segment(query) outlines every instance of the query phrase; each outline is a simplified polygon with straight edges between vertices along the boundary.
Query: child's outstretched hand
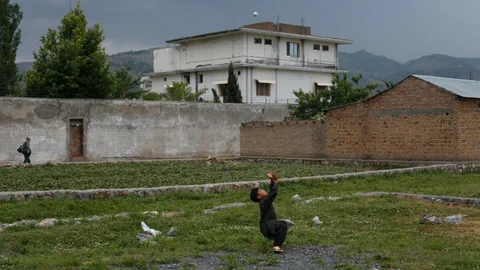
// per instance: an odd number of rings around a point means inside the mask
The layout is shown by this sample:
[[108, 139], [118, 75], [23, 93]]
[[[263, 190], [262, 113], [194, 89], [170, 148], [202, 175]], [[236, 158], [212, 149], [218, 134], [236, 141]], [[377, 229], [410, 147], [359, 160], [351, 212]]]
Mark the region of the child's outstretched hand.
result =
[[266, 175], [272, 182], [277, 183], [278, 183], [278, 177], [276, 173], [274, 172], [268, 172]]

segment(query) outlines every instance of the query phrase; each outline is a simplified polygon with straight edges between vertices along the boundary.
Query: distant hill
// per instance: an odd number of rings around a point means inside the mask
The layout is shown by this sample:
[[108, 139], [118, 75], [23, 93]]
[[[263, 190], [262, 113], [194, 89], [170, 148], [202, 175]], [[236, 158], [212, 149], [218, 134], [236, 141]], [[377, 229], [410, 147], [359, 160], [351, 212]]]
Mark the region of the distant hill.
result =
[[[112, 64], [112, 71], [122, 67], [130, 65], [132, 75], [137, 76], [141, 76], [142, 74], [149, 73], [153, 72], [153, 51], [157, 48], [148, 49], [137, 51], [132, 51], [115, 54], [108, 57]], [[21, 62], [17, 64], [20, 74], [24, 74], [27, 70], [32, 68], [34, 62]]]
[[423, 56], [417, 59], [404, 63], [400, 63], [382, 56], [378, 56], [363, 50], [352, 53], [339, 52], [340, 69], [348, 70], [352, 76], [362, 72], [363, 77], [362, 83], [371, 82], [379, 82], [383, 84], [381, 81], [386, 80], [396, 83], [408, 76], [413, 74], [420, 75], [426, 75], [464, 79], [469, 79], [471, 71], [474, 79], [480, 80], [480, 58], [457, 58], [445, 55], [438, 54], [434, 54], [427, 56]]
[[[352, 53], [339, 52], [340, 69], [348, 70], [350, 75], [356, 75], [362, 72], [363, 78], [361, 82], [363, 84], [370, 82], [377, 82], [381, 84], [381, 88], [384, 89], [382, 80], [387, 80], [396, 83], [408, 76], [413, 74], [420, 75], [426, 75], [465, 79], [469, 79], [470, 71], [475, 79], [480, 81], [480, 58], [457, 58], [439, 54], [434, 54], [427, 56], [423, 56], [417, 59], [404, 63], [400, 63], [383, 56], [379, 56], [366, 51], [362, 50]], [[109, 59], [112, 63], [112, 69], [115, 70], [121, 67], [129, 65], [132, 69], [132, 75], [139, 76], [143, 74], [153, 72], [153, 52], [156, 48], [137, 51], [131, 51], [110, 55]], [[32, 67], [32, 62], [22, 62], [17, 64], [21, 74]]]

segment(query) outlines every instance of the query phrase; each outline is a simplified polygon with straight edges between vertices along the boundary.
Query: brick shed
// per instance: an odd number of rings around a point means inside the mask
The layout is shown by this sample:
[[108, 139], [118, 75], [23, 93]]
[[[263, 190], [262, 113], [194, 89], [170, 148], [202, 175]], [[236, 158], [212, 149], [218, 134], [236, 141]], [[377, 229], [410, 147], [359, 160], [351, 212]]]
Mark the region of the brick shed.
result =
[[413, 75], [408, 77], [391, 88], [365, 101], [331, 109], [327, 113], [326, 152], [329, 157], [336, 158], [351, 158], [405, 160], [480, 160], [480, 81], [475, 81]]

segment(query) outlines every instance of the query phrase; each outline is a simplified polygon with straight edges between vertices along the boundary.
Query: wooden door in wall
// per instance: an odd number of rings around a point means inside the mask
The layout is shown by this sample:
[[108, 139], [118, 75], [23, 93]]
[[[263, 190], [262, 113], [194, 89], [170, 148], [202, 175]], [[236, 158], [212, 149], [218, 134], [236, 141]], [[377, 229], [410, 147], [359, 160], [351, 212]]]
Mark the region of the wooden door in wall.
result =
[[70, 155], [71, 159], [79, 158], [83, 158], [83, 140], [84, 136], [83, 125], [83, 119], [71, 119], [70, 122], [70, 138], [69, 145]]

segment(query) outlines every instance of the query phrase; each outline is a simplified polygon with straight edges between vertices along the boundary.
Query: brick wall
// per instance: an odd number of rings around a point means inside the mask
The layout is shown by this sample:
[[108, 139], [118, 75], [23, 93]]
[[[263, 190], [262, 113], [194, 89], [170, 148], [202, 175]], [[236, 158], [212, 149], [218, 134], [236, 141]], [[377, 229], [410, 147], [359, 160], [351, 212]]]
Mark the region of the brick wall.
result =
[[316, 157], [387, 160], [418, 160], [431, 161], [480, 160], [480, 100], [462, 98], [418, 78], [409, 77], [389, 90], [369, 100], [330, 110], [324, 124], [308, 122], [295, 124], [275, 123], [271, 126], [251, 123], [242, 127], [241, 136], [241, 156], [297, 157]]
[[[246, 25], [242, 26], [245, 28], [262, 30], [271, 31], [277, 31], [277, 25], [272, 22], [260, 22], [262, 23], [258, 23]], [[279, 32], [289, 33], [296, 34], [303, 34], [302, 31], [302, 26], [298, 25], [286, 24], [280, 23]], [[304, 27], [305, 31], [305, 35], [311, 35], [311, 27], [305, 26]]]
[[458, 138], [459, 158], [466, 160], [480, 160], [480, 100], [470, 99], [460, 99], [457, 105], [456, 111], [458, 122]]
[[[366, 102], [332, 110], [327, 113], [329, 128], [327, 135], [327, 155], [334, 157], [362, 158], [371, 159], [420, 160], [453, 160], [464, 159], [459, 155], [458, 116], [455, 112], [459, 100], [455, 95], [445, 91], [429, 83], [411, 76], [391, 89]], [[363, 111], [359, 114], [357, 107], [363, 107]]]
[[240, 130], [240, 156], [288, 157], [293, 157], [316, 158], [325, 157], [326, 147], [326, 124], [321, 121], [291, 121], [289, 122], [252, 122], [242, 124]]

